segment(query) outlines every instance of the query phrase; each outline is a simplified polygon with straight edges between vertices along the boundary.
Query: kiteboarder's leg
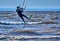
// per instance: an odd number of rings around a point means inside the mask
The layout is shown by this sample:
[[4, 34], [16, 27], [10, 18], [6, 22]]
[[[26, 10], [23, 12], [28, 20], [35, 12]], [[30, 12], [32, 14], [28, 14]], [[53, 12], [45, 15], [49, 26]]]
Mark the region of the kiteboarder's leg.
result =
[[28, 19], [29, 19], [27, 16], [23, 15], [25, 17]]
[[23, 21], [25, 23], [24, 19], [22, 15], [19, 15], [19, 16]]
[[20, 16], [24, 23], [25, 23], [23, 16]]

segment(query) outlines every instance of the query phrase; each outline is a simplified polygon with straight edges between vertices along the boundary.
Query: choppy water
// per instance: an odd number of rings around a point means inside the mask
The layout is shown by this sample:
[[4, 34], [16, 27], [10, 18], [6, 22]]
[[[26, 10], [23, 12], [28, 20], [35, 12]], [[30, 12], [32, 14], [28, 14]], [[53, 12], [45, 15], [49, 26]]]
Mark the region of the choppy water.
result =
[[[25, 20], [26, 22], [41, 22], [41, 23], [37, 23], [37, 24], [14, 24], [12, 25], [12, 24], [2, 24], [1, 21], [6, 21], [6, 22], [22, 22], [22, 20], [19, 17], [16, 12], [13, 12], [13, 11], [6, 11], [4, 12], [2, 11], [0, 12], [0, 35], [2, 36], [0, 37], [0, 41], [60, 41], [60, 11], [29, 11], [29, 12], [24, 12], [24, 14], [29, 17], [30, 15], [33, 15], [33, 17], [31, 18], [31, 20], [29, 20], [25, 18]], [[20, 39], [18, 38], [16, 39], [16, 37], [15, 36], [18, 36], [21, 37]], [[34, 38], [33, 36], [40, 36], [40, 38], [39, 37]], [[26, 38], [27, 36], [30, 36], [30, 38], [28, 37], [28, 38]], [[10, 36], [13, 36], [13, 37], [10, 37]], [[23, 37], [21, 37], [22, 35]], [[26, 37], [24, 37], [25, 35]], [[32, 39], [31, 37], [33, 37]], [[44, 37], [41, 36], [44, 36]], [[44, 37], [46, 37], [44, 38]], [[59, 36], [59, 37], [58, 37]], [[42, 37], [42, 38], [41, 37]], [[14, 38], [14, 39], [13, 39]]]

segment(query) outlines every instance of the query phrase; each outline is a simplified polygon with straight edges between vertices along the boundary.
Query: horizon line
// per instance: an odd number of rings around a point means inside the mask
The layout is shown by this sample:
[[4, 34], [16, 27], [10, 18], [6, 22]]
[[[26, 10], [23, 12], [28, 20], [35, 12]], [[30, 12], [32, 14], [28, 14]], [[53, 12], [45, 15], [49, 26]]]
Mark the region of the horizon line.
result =
[[[26, 8], [25, 11], [60, 11], [60, 8]], [[0, 11], [15, 11], [17, 9], [15, 8], [0, 8]]]

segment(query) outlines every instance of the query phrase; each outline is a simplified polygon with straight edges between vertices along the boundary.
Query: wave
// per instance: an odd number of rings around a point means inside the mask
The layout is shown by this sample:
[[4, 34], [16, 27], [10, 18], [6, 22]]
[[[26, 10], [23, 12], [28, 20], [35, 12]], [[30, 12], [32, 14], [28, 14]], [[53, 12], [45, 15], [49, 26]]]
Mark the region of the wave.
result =
[[24, 22], [26, 23], [22, 22], [12, 22], [4, 21], [0, 21], [0, 24], [37, 24], [41, 23], [41, 21], [39, 22]]
[[24, 22], [26, 23], [22, 22], [19, 22], [15, 21], [17, 22], [5, 21], [0, 21], [0, 24], [4, 24], [11, 25], [22, 24], [60, 24], [60, 22], [52, 21], [44, 21], [32, 22]]
[[4, 35], [0, 35], [0, 39], [3, 38], [16, 39], [14, 40], [19, 39], [38, 39], [47, 38], [45, 39], [54, 38], [60, 38], [60, 36], [53, 36], [49, 35], [45, 36], [14, 36], [10, 35], [8, 36]]

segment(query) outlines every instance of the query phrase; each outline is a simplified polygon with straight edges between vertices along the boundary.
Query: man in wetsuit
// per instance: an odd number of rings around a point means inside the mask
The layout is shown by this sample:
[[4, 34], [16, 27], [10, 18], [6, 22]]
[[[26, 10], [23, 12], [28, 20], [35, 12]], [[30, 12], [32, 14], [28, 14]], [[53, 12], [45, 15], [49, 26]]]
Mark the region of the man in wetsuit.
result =
[[23, 17], [27, 17], [25, 18], [30, 19], [28, 17], [23, 14], [22, 15], [24, 8], [22, 8], [18, 6], [17, 7], [16, 12], [17, 12], [19, 16], [23, 21], [25, 24], [25, 21]]

